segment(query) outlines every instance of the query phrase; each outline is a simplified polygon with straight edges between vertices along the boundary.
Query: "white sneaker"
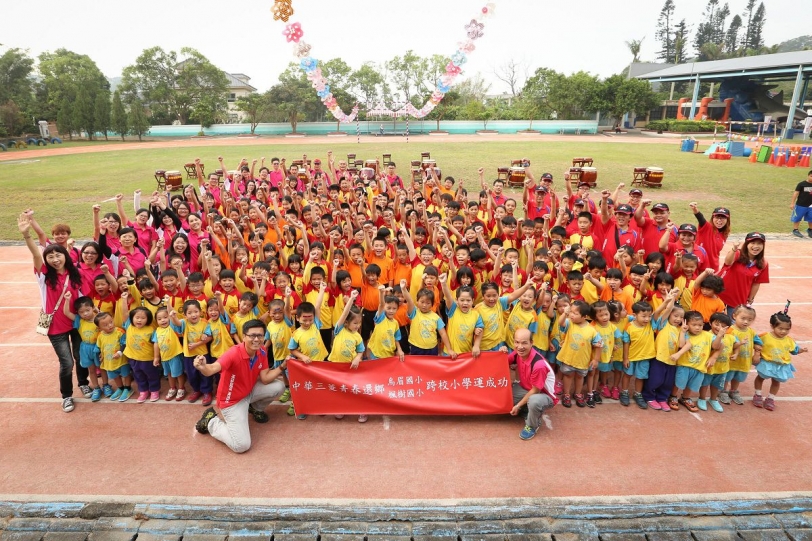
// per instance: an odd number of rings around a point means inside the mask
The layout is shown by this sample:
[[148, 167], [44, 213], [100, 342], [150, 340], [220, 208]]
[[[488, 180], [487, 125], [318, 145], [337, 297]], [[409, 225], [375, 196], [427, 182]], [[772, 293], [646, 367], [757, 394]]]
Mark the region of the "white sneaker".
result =
[[72, 397], [68, 397], [63, 399], [62, 406], [63, 412], [68, 413], [74, 410], [75, 405]]
[[80, 392], [82, 392], [83, 396], [86, 398], [91, 398], [92, 394], [92, 389], [87, 385], [80, 385], [79, 388]]
[[368, 419], [368, 416], [366, 415], [360, 415], [358, 419], [358, 422], [361, 423], [366, 423]]

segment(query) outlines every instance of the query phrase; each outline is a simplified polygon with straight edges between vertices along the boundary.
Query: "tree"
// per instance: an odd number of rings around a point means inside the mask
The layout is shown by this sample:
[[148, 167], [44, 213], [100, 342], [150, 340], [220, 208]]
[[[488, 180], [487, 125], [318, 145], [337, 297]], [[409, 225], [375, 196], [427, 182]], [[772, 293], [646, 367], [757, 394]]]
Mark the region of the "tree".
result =
[[629, 70], [627, 76], [631, 78], [631, 70], [632, 64], [639, 62], [639, 56], [641, 49], [643, 38], [639, 40], [635, 40], [627, 41], [625, 43], [630, 53], [634, 56], [629, 66]]
[[27, 52], [13, 47], [0, 56], [0, 105], [12, 100], [19, 107], [26, 107], [31, 102], [32, 94], [32, 82], [30, 78], [33, 68], [34, 60], [28, 56]]
[[111, 121], [112, 129], [120, 135], [123, 142], [125, 140], [125, 136], [129, 130], [127, 114], [120, 96], [120, 92], [116, 90], [113, 95], [112, 109], [111, 114]]
[[742, 38], [742, 49], [746, 50], [752, 48], [752, 40], [753, 20], [756, 8], [756, 0], [747, 0], [747, 2], [742, 20], [745, 24], [744, 30], [744, 34]]
[[601, 84], [597, 77], [581, 71], [568, 76], [559, 75], [552, 78], [548, 94], [548, 103], [559, 119], [583, 119], [584, 113], [600, 111], [604, 106], [600, 101]]
[[9, 99], [0, 106], [0, 125], [2, 125], [8, 135], [16, 136], [20, 134], [25, 123], [25, 118], [21, 110], [15, 102], [14, 100]]
[[739, 35], [742, 25], [742, 20], [739, 15], [735, 15], [732, 19], [729, 27], [726, 33], [724, 45], [726, 54], [733, 56], [737, 53], [740, 44]]
[[148, 132], [150, 124], [143, 105], [139, 98], [134, 98], [130, 106], [130, 110], [128, 119], [128, 123], [130, 127], [130, 133], [138, 136], [139, 143], [142, 139], [142, 136]]
[[604, 80], [596, 105], [601, 105], [601, 109], [607, 112], [614, 119], [621, 119], [625, 113], [634, 112], [641, 113], [649, 111], [656, 106], [658, 102], [657, 95], [652, 91], [649, 82], [637, 79], [628, 79], [622, 75], [614, 75]]
[[74, 125], [73, 108], [71, 100], [68, 97], [64, 97], [58, 109], [57, 118], [57, 126], [60, 133], [64, 135], [67, 134], [68, 138], [72, 140]]
[[549, 98], [550, 88], [561, 75], [554, 71], [546, 68], [539, 68], [525, 83], [520, 96], [521, 105], [522, 109], [528, 112], [531, 119], [549, 119], [553, 110], [549, 102]]
[[750, 33], [750, 43], [748, 48], [758, 50], [764, 46], [763, 35], [763, 27], [766, 20], [766, 10], [762, 1], [758, 7], [753, 17], [752, 26]]
[[250, 133], [253, 135], [258, 124], [265, 121], [270, 110], [271, 106], [270, 97], [268, 92], [261, 94], [253, 92], [247, 96], [239, 98], [235, 101], [235, 105], [239, 111], [244, 112], [250, 125]]
[[673, 61], [676, 64], [684, 63], [688, 56], [689, 30], [685, 19], [683, 19], [676, 25], [674, 45], [675, 55]]
[[725, 22], [730, 13], [728, 4], [719, 7], [719, 0], [709, 0], [705, 10], [703, 21], [698, 27], [694, 42], [695, 47], [699, 54], [699, 60], [710, 60], [703, 54], [703, 46], [708, 43], [714, 44], [722, 48], [724, 47], [726, 35], [725, 26]]
[[434, 55], [429, 58], [421, 58], [410, 49], [402, 58], [397, 56], [385, 63], [387, 74], [386, 79], [391, 79], [391, 83], [395, 90], [400, 92], [394, 96], [397, 101], [403, 100], [411, 102], [413, 97], [427, 94], [433, 91], [438, 80], [445, 72], [445, 67], [451, 59], [440, 55]]
[[657, 58], [667, 63], [673, 63], [675, 56], [675, 40], [673, 22], [675, 7], [673, 0], [666, 0], [664, 5], [661, 10], [657, 25], [656, 38], [660, 43], [661, 47], [657, 55]]
[[459, 107], [457, 103], [460, 101], [460, 94], [455, 90], [450, 90], [443, 99], [428, 116], [427, 118], [436, 121], [436, 130], [440, 132], [440, 120], [454, 118]]
[[291, 63], [286, 70], [279, 77], [280, 83], [272, 87], [269, 91], [269, 99], [274, 109], [281, 114], [283, 119], [289, 121], [295, 134], [301, 116], [306, 116], [309, 111], [314, 113], [318, 110], [323, 110], [323, 107], [317, 96], [313, 91], [309, 82], [296, 64]]
[[65, 49], [58, 49], [52, 53], [48, 52], [42, 53], [39, 57], [39, 71], [42, 77], [42, 94], [43, 106], [42, 117], [51, 118], [57, 115], [57, 111], [62, 109], [61, 105], [65, 99], [76, 101], [81, 90], [85, 91], [86, 101], [83, 106], [88, 105], [82, 112], [82, 125], [74, 125], [74, 130], [85, 129], [93, 124], [92, 115], [93, 106], [97, 93], [109, 91], [109, 83], [92, 59], [85, 55], [81, 55]]
[[358, 69], [352, 72], [348, 79], [348, 91], [354, 95], [359, 100], [368, 106], [375, 105], [380, 98], [379, 86], [383, 84], [384, 80], [380, 73], [371, 62], [366, 62]]
[[88, 140], [92, 140], [95, 132], [94, 102], [85, 86], [79, 86], [73, 108], [73, 125], [75, 130], [81, 135], [82, 130], [86, 131]]
[[523, 83], [527, 78], [527, 67], [525, 63], [517, 61], [511, 58], [495, 69], [494, 74], [498, 79], [508, 85], [511, 95], [515, 98], [521, 90]]
[[94, 122], [96, 131], [103, 133], [105, 140], [108, 140], [108, 132], [111, 128], [111, 114], [110, 97], [109, 92], [98, 92], [94, 105]]
[[191, 118], [197, 102], [203, 100], [202, 104], [197, 107], [197, 120], [219, 110], [226, 105], [228, 81], [224, 73], [210, 62], [207, 58], [194, 49], [186, 47], [181, 49], [179, 54], [174, 51], [165, 52], [161, 47], [153, 47], [143, 51], [132, 65], [125, 67], [122, 73], [121, 89], [124, 100], [130, 103], [138, 97], [153, 113], [177, 119], [183, 124], [187, 124]]

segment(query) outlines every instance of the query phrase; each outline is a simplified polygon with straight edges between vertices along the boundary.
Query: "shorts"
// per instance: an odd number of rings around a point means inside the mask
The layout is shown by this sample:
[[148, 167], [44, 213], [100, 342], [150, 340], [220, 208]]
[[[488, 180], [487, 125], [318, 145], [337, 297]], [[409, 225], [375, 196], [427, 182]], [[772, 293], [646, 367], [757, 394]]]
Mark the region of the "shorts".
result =
[[734, 380], [740, 383], [745, 381], [748, 376], [748, 372], [738, 371], [732, 370], [725, 373], [725, 382], [728, 383]]
[[624, 371], [623, 362], [621, 361], [612, 361], [611, 363], [613, 372], [614, 371], [618, 371], [622, 372]]
[[498, 345], [491, 349], [486, 350], [482, 350], [482, 352], [498, 352], [500, 348], [506, 346], [506, 342], [502, 342], [498, 344]]
[[180, 354], [166, 361], [161, 362], [163, 369], [163, 376], [170, 376], [176, 378], [184, 374], [184, 369], [183, 358]]
[[132, 374], [132, 370], [128, 363], [114, 370], [106, 370], [109, 379], [114, 379], [118, 377], [127, 377]]
[[79, 349], [79, 365], [84, 368], [89, 368], [94, 366], [99, 367], [101, 364], [99, 350], [96, 345], [91, 343], [81, 342]]
[[792, 364], [778, 363], [762, 359], [760, 363], [756, 367], [759, 376], [764, 379], [771, 379], [780, 383], [786, 382], [788, 380], [794, 378], [794, 373], [796, 370]]
[[791, 219], [791, 223], [797, 223], [803, 221], [812, 222], [812, 207], [805, 207], [796, 205], [792, 212]]
[[545, 358], [546, 358], [551, 367], [555, 366], [559, 363], [557, 359], [558, 351], [547, 351], [545, 354]]
[[694, 392], [698, 392], [704, 379], [705, 374], [693, 368], [684, 366], [678, 366], [676, 370], [675, 380], [674, 384], [676, 388], [681, 389], [687, 388]]
[[565, 375], [575, 373], [582, 377], [586, 377], [589, 371], [588, 369], [579, 369], [559, 361], [560, 370], [560, 374]]
[[[613, 363], [612, 362], [608, 362], [606, 363], [599, 363], [598, 368], [598, 370], [602, 373], [612, 372], [614, 369]], [[622, 367], [622, 362], [621, 365]]]
[[411, 344], [410, 345], [410, 354], [413, 355], [434, 356], [438, 356], [438, 345], [430, 349], [426, 349], [420, 348]]
[[724, 389], [725, 380], [727, 373], [721, 374], [705, 374], [703, 378], [702, 387], [711, 386], [716, 388], [720, 390]]
[[630, 361], [629, 367], [623, 369], [624, 374], [635, 377], [637, 379], [643, 380], [648, 379], [650, 366], [650, 360], [639, 360], [637, 361]]

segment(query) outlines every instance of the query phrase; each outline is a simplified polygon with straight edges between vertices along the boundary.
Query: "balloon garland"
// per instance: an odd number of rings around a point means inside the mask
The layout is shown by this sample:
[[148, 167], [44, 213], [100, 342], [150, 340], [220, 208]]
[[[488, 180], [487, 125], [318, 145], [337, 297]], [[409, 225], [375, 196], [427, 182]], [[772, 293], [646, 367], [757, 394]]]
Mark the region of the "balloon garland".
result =
[[[480, 14], [464, 26], [467, 39], [458, 43], [458, 48], [445, 68], [445, 74], [440, 77], [430, 97], [420, 109], [409, 103], [398, 112], [405, 116], [411, 116], [422, 119], [433, 111], [453, 86], [457, 78], [462, 72], [462, 67], [467, 61], [468, 56], [475, 50], [475, 41], [484, 36], [484, 19], [493, 15], [495, 4], [489, 3], [481, 9]], [[299, 59], [299, 66], [306, 74], [308, 79], [324, 105], [339, 122], [353, 122], [358, 115], [359, 107], [357, 103], [349, 115], [341, 109], [331, 91], [329, 83], [322, 73], [318, 60], [310, 55], [312, 46], [301, 40], [305, 32], [298, 21], [286, 25], [283, 33], [288, 43], [292, 43], [294, 56]], [[272, 11], [274, 19], [287, 22], [294, 11], [291, 4], [292, 0], [276, 0]]]

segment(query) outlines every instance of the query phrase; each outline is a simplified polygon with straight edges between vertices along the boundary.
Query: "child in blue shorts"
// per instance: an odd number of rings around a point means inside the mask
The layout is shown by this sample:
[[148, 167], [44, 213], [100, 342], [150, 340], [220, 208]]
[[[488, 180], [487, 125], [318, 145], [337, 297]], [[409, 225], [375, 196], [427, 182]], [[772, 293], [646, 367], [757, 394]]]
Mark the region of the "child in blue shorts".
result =
[[717, 337], [721, 332], [722, 338], [721, 348], [712, 354], [700, 389], [697, 407], [703, 411], [707, 410], [708, 404], [716, 412], [723, 413], [723, 408], [718, 399], [720, 393], [724, 388], [727, 374], [730, 368], [730, 361], [736, 358], [742, 345], [734, 334], [727, 332], [732, 323], [731, 319], [726, 313], [713, 313], [710, 319], [711, 330]]
[[[795, 368], [791, 361], [791, 356], [807, 352], [808, 348], [798, 346], [796, 342], [788, 335], [791, 329], [792, 323], [787, 311], [789, 303], [783, 311], [772, 315], [770, 319], [771, 332], [761, 334], [760, 337], [763, 343], [761, 360], [756, 366], [758, 374], [754, 382], [755, 393], [753, 399], [753, 405], [771, 411], [775, 410], [775, 398], [780, 388], [781, 384], [794, 377]], [[762, 386], [766, 379], [771, 380], [769, 395], [765, 400], [762, 396]]]
[[[154, 345], [154, 366], [162, 366], [164, 376], [169, 378], [170, 387], [165, 398], [166, 402], [177, 398], [178, 393], [183, 391], [186, 381], [186, 377], [184, 373], [183, 350], [178, 334], [170, 325], [170, 312], [167, 307], [163, 306], [156, 311], [155, 316], [157, 327], [152, 336], [151, 340]], [[180, 394], [180, 401], [185, 395]]]
[[688, 411], [694, 413], [700, 411], [691, 398], [691, 393], [699, 391], [703, 383], [712, 351], [721, 348], [721, 333], [716, 340], [711, 332], [703, 330], [704, 320], [702, 314], [697, 311], [688, 311], [684, 318], [684, 325], [688, 329], [685, 339], [685, 345], [678, 351], [679, 355], [675, 377], [675, 385], [668, 403], [672, 410], [678, 410], [680, 405], [684, 406]]
[[132, 376], [131, 368], [124, 357], [123, 352], [126, 342], [125, 330], [115, 326], [114, 319], [109, 313], [101, 312], [95, 316], [94, 321], [100, 331], [96, 344], [98, 348], [101, 361], [101, 369], [108, 379], [116, 384], [116, 389], [109, 398], [113, 401], [126, 402], [132, 394]]
[[112, 388], [108, 383], [107, 375], [102, 371], [103, 387], [100, 386], [96, 370], [100, 365], [99, 351], [96, 344], [99, 331], [94, 322], [94, 318], [97, 312], [92, 299], [87, 296], [82, 296], [76, 299], [72, 304], [75, 313], [71, 311], [71, 291], [66, 291], [64, 295], [63, 312], [66, 317], [73, 321], [73, 328], [79, 331], [81, 339], [79, 350], [79, 363], [84, 368], [88, 368], [88, 375], [92, 388], [91, 401], [96, 402], [100, 400], [102, 395], [109, 397], [113, 394]]

